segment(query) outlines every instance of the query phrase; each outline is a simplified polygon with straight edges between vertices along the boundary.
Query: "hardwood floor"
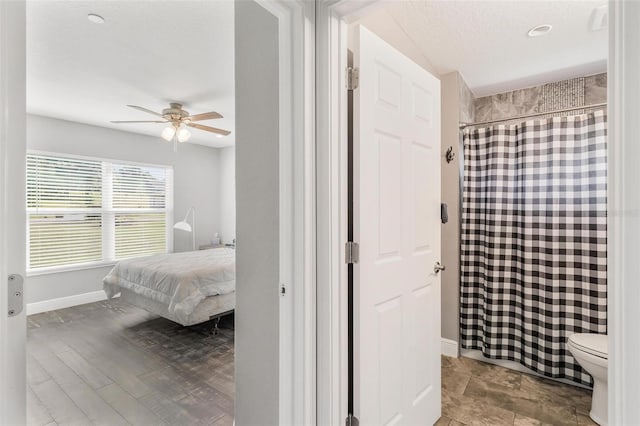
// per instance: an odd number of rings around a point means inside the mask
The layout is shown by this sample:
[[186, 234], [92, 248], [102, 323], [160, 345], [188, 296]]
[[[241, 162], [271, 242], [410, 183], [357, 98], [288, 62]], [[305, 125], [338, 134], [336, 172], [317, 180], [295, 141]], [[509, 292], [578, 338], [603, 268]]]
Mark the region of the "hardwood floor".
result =
[[[219, 335], [211, 335], [211, 323], [186, 328], [115, 299], [36, 315], [28, 317], [27, 400], [29, 425], [211, 425], [232, 425], [234, 408], [234, 342], [233, 317], [221, 320]], [[466, 425], [496, 426], [503, 425], [595, 425], [588, 416], [591, 400], [590, 391], [468, 359], [442, 357], [442, 419], [436, 424], [453, 426]]]
[[28, 317], [27, 399], [28, 425], [214, 425], [232, 425], [234, 405], [234, 344], [233, 317], [227, 317], [221, 321], [219, 335], [211, 334], [212, 324], [208, 323], [186, 328], [115, 299], [36, 315]]

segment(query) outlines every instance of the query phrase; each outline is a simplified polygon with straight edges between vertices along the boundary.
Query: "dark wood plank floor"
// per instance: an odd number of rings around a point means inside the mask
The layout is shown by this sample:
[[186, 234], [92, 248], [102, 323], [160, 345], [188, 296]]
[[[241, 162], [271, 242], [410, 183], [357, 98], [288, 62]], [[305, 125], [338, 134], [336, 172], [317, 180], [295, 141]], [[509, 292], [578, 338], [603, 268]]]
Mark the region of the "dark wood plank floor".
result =
[[227, 317], [221, 321], [219, 335], [211, 334], [212, 324], [208, 323], [186, 328], [115, 299], [49, 312], [28, 317], [27, 400], [29, 425], [217, 425], [232, 425], [234, 405], [234, 342], [233, 317]]

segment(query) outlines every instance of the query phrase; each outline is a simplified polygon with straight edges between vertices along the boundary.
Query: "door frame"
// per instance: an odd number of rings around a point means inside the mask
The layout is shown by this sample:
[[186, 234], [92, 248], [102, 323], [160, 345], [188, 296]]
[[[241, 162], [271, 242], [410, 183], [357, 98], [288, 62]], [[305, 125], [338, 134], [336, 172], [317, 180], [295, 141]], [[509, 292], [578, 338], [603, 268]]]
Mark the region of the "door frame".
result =
[[637, 306], [640, 299], [640, 289], [637, 284], [640, 268], [637, 255], [640, 251], [640, 192], [636, 184], [639, 176], [637, 171], [640, 160], [640, 146], [635, 142], [640, 131], [640, 123], [637, 118], [640, 108], [640, 85], [637, 78], [640, 73], [640, 55], [637, 49], [637, 41], [640, 37], [640, 2], [609, 0], [609, 13], [608, 113], [608, 304], [609, 366], [608, 373], [609, 425], [636, 424], [640, 421], [640, 390], [637, 385], [640, 380], [640, 369], [637, 364], [640, 354], [640, 342], [637, 331], [637, 325], [640, 321], [640, 311]]
[[316, 136], [317, 246], [317, 294], [317, 410], [316, 425], [343, 424], [347, 416], [348, 382], [347, 348], [348, 270], [345, 260], [345, 244], [347, 237], [348, 138], [346, 69], [347, 65], [348, 24], [385, 2], [385, 0], [319, 0], [316, 4]]
[[[273, 291], [279, 293], [283, 285], [287, 291], [280, 299], [279, 356], [279, 425], [313, 424], [315, 417], [315, 266], [315, 136], [314, 132], [315, 98], [314, 76], [315, 9], [313, 4], [304, 0], [255, 0], [279, 20], [279, 98], [281, 123], [279, 149], [279, 218], [280, 281]], [[0, 182], [0, 278], [8, 274], [6, 258], [9, 230], [6, 226], [11, 206], [6, 201], [7, 151], [11, 146], [10, 141], [18, 135], [25, 139], [26, 123], [14, 119], [24, 113], [24, 108], [9, 101], [20, 89], [16, 76], [26, 76], [26, 45], [16, 43], [23, 42], [26, 35], [26, 0], [0, 1], [0, 101], [0, 174], [3, 178]], [[15, 388], [11, 384], [21, 373], [10, 368], [12, 333], [8, 332], [12, 319], [6, 317], [7, 295], [7, 279], [0, 280], [0, 424], [14, 424], [17, 420], [8, 413], [7, 407], [23, 404], [26, 394], [17, 402]]]
[[[25, 182], [26, 158], [24, 164], [15, 164], [7, 159], [26, 148], [26, 57], [25, 17], [26, 5], [25, 1], [0, 1], [0, 242], [0, 417], [0, 424], [18, 424], [26, 422], [26, 414], [19, 409], [26, 404], [26, 386], [21, 378], [26, 377], [26, 360], [17, 354], [13, 348], [26, 344], [26, 306], [19, 315], [9, 318], [7, 311], [7, 274], [25, 274], [26, 266], [23, 253], [16, 253], [23, 245], [26, 238], [19, 230], [7, 225], [24, 220], [26, 230], [26, 192], [17, 198], [14, 190], [6, 182]], [[18, 266], [8, 264], [8, 259], [22, 259], [23, 264]], [[25, 206], [22, 210], [14, 209], [16, 203]], [[17, 393], [18, 401], [8, 399], [15, 398]]]
[[[347, 415], [347, 268], [344, 262], [344, 245], [346, 241], [347, 131], [347, 96], [345, 71], [347, 64], [347, 25], [389, 0], [318, 0], [316, 10], [316, 111], [317, 271], [317, 421], [318, 425], [343, 423]], [[608, 233], [609, 279], [609, 424], [624, 424], [640, 419], [640, 407], [635, 403], [640, 397], [636, 384], [640, 379], [640, 368], [636, 365], [640, 355], [640, 341], [633, 326], [640, 321], [640, 312], [635, 305], [640, 298], [640, 289], [633, 288], [640, 272], [638, 262], [632, 258], [640, 249], [640, 194], [635, 186], [624, 183], [638, 180], [635, 171], [640, 160], [640, 147], [633, 145], [633, 135], [640, 134], [640, 122], [634, 117], [640, 110], [640, 88], [636, 76], [640, 74], [640, 55], [634, 47], [640, 34], [640, 3], [609, 0], [609, 61], [608, 65], [609, 127], [609, 229]]]
[[315, 8], [306, 0], [254, 0], [278, 19], [279, 45], [279, 108], [280, 122], [289, 124], [280, 126], [279, 161], [279, 178], [280, 282], [277, 291], [281, 292], [279, 320], [279, 425], [311, 425], [315, 416], [315, 386], [316, 378], [315, 335], [316, 325], [314, 296], [315, 292], [315, 172], [314, 164], [315, 144], [314, 132], [315, 98], [314, 78]]

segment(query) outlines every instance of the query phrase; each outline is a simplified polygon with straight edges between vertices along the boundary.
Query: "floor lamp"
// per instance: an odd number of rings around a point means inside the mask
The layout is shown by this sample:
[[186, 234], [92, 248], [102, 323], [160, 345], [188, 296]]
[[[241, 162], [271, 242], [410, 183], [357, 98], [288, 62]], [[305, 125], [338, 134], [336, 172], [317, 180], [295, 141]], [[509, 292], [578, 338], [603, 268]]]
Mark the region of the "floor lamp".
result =
[[[193, 251], [197, 250], [196, 249], [195, 225], [195, 207], [190, 207], [182, 221], [175, 223], [174, 228], [175, 229], [181, 230], [186, 232], [190, 232], [192, 235], [192, 243]], [[191, 212], [192, 216], [192, 224], [190, 225], [187, 221], [188, 217]]]

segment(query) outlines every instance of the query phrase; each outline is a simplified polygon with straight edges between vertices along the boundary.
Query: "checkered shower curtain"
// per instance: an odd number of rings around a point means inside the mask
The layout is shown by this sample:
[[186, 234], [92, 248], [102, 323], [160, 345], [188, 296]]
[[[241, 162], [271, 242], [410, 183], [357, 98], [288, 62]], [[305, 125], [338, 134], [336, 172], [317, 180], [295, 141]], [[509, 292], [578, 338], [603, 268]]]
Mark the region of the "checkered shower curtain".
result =
[[461, 344], [463, 348], [480, 350], [489, 358], [512, 360], [546, 376], [571, 380], [586, 385], [592, 385], [591, 377], [581, 369], [567, 350], [566, 342], [569, 335], [582, 332], [607, 333], [607, 269], [606, 112], [598, 111], [571, 117], [558, 117], [512, 125], [499, 125], [464, 132], [464, 174], [461, 249]]

